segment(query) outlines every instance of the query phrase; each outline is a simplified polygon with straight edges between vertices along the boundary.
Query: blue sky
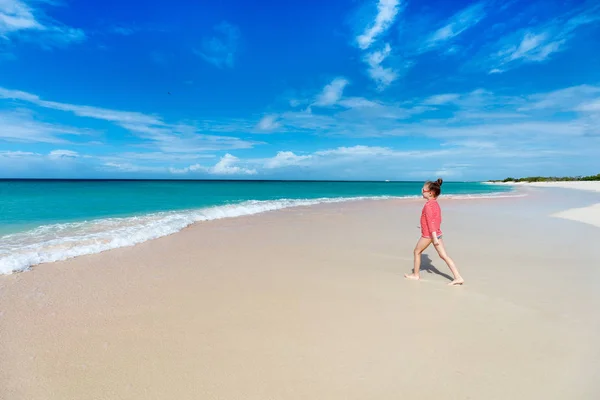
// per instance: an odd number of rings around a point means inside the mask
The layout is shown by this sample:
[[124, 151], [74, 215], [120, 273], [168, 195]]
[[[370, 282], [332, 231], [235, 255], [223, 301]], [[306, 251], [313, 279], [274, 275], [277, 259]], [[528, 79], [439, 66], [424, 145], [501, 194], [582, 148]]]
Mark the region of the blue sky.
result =
[[534, 175], [579, 175], [600, 173], [600, 3], [596, 1], [444, 1], [390, 0], [224, 1], [0, 0], [0, 177], [78, 178], [275, 179], [364, 179], [421, 180], [440, 176], [450, 180], [474, 180]]

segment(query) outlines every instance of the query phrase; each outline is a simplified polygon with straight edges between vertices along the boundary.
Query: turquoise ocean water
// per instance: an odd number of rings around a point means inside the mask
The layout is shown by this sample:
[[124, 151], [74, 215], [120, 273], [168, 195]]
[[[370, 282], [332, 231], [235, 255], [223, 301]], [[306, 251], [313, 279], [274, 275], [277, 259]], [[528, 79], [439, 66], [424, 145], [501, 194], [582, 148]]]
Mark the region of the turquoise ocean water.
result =
[[[14, 180], [0, 182], [0, 275], [24, 270], [33, 265], [135, 244], [179, 231], [194, 222], [259, 213], [289, 207], [367, 198], [411, 197], [420, 196], [421, 182], [298, 182], [262, 181], [56, 181]], [[510, 188], [479, 183], [456, 183], [448, 182], [443, 185], [443, 195], [472, 197], [506, 195]]]

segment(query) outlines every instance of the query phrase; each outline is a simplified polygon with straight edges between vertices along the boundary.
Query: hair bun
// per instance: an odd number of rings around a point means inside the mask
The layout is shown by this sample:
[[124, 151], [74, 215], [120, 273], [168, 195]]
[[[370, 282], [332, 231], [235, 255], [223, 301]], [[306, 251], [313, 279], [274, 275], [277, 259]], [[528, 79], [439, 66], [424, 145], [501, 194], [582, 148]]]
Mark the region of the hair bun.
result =
[[437, 181], [437, 183], [441, 186], [443, 182], [443, 179], [442, 178], [438, 178]]

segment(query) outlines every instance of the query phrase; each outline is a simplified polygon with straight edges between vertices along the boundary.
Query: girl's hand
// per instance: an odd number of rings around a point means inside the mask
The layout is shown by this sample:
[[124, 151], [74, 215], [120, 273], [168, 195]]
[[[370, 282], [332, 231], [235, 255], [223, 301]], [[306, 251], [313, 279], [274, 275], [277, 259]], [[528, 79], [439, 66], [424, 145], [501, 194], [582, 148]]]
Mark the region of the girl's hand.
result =
[[440, 242], [439, 241], [435, 241], [433, 242], [434, 246], [439, 246], [440, 244]]

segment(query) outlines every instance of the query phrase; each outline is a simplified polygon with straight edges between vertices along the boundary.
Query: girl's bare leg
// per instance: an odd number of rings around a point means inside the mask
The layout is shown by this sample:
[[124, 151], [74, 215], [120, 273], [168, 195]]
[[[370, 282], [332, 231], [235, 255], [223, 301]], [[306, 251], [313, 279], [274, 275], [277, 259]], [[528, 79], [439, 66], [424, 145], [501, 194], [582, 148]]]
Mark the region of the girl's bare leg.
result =
[[438, 253], [441, 259], [445, 261], [452, 273], [454, 277], [453, 281], [448, 284], [452, 286], [455, 285], [463, 285], [464, 281], [450, 256], [446, 252], [442, 239], [439, 239], [439, 245], [435, 246]]
[[414, 264], [413, 273], [409, 274], [405, 274], [405, 278], [409, 279], [416, 280], [420, 279], [420, 275], [421, 255], [426, 248], [432, 243], [432, 239], [425, 238], [421, 237], [417, 243], [414, 250]]

